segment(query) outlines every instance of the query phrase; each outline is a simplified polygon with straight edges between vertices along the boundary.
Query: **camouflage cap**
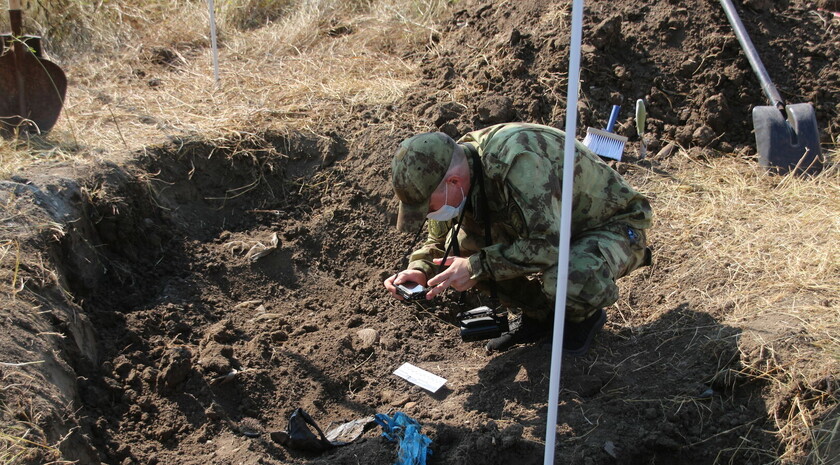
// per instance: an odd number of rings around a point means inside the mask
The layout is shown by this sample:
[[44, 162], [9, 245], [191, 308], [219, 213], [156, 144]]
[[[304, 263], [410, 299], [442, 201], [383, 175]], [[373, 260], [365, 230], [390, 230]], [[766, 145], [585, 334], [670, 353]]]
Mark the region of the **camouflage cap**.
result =
[[392, 184], [400, 203], [397, 221], [398, 229], [405, 232], [414, 232], [421, 226], [428, 212], [430, 197], [444, 178], [451, 162], [456, 142], [446, 134], [439, 132], [432, 132], [417, 135], [402, 141], [392, 161]]

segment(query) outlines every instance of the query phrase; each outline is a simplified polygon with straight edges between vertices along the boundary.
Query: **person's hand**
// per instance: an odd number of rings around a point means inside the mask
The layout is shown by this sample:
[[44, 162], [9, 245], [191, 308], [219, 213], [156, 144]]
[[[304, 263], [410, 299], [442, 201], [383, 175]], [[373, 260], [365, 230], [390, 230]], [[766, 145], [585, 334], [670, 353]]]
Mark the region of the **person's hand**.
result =
[[388, 277], [383, 284], [392, 296], [400, 300], [405, 300], [397, 293], [396, 286], [408, 282], [413, 282], [424, 287], [426, 286], [426, 276], [421, 270], [405, 270]]
[[[459, 291], [464, 291], [471, 288], [477, 284], [477, 280], [470, 278], [471, 274], [468, 267], [468, 259], [460, 257], [449, 257], [444, 264], [449, 267], [444, 271], [428, 280], [428, 290], [426, 295], [426, 299], [431, 299], [445, 291], [449, 286]], [[434, 263], [439, 265], [442, 259], [433, 259]]]

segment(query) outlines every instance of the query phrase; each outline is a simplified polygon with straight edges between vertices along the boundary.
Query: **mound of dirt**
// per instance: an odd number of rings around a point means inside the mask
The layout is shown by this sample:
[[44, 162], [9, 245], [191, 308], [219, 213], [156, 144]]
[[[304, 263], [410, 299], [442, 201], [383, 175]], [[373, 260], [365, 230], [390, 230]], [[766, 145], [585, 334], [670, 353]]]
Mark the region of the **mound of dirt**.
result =
[[[61, 459], [90, 463], [129, 464], [279, 463], [392, 464], [397, 448], [371, 429], [353, 444], [314, 454], [274, 443], [271, 433], [287, 429], [290, 414], [300, 406], [324, 428], [377, 413], [403, 411], [420, 422], [432, 441], [432, 464], [542, 464], [551, 345], [545, 341], [487, 357], [481, 343], [461, 343], [451, 314], [482, 302], [478, 295], [450, 295], [435, 303], [404, 305], [384, 294], [381, 280], [398, 269], [412, 243], [394, 230], [395, 204], [389, 184], [390, 156], [398, 139], [434, 127], [456, 137], [472, 129], [515, 119], [561, 125], [565, 103], [569, 6], [567, 1], [466, 2], [421, 54], [423, 77], [399, 106], [366, 108], [352, 116], [340, 115], [317, 137], [300, 134], [245, 133], [224, 142], [184, 141], [147, 149], [127, 166], [99, 165], [85, 173], [58, 171], [2, 184], [4, 206], [22, 214], [2, 224], [21, 246], [22, 264], [2, 277], [15, 285], [0, 346], [8, 360], [43, 364], [2, 364], [0, 376], [17, 387], [0, 391], [4, 420], [39, 425], [38, 443], [60, 445], [21, 457], [26, 464]], [[631, 313], [613, 312], [592, 353], [564, 361], [556, 463], [766, 463], [792, 447], [776, 436], [765, 383], [743, 376], [738, 328], [725, 325], [697, 301], [669, 301], [672, 289], [649, 289], [672, 268], [656, 267], [640, 271], [620, 283]], [[686, 8], [677, 2], [644, 0], [635, 2], [587, 1], [581, 104], [581, 136], [586, 126], [603, 126], [611, 103], [624, 106], [617, 132], [637, 140], [630, 109], [638, 97], [648, 101], [650, 151], [671, 143], [745, 154], [752, 150], [749, 109], [766, 102], [717, 2], [703, 1]], [[825, 134], [836, 134], [840, 123], [837, 21], [805, 2], [749, 2], [742, 14], [777, 86], [791, 102], [812, 101]], [[391, 374], [407, 361], [448, 379], [445, 387], [433, 395]], [[54, 416], [33, 418], [33, 406], [19, 400], [32, 395]], [[787, 456], [802, 457], [807, 446], [799, 443]], [[693, 279], [705, 280], [704, 270], [694, 270]]]
[[[672, 1], [586, 2], [579, 109], [579, 137], [587, 127], [604, 127], [612, 105], [623, 105], [615, 132], [638, 141], [633, 115], [635, 100], [644, 98], [649, 115], [647, 128], [652, 150], [657, 151], [664, 141], [675, 141], [686, 148], [695, 146], [729, 152], [753, 153], [751, 109], [758, 105], [769, 105], [718, 1], [706, 0], [687, 6]], [[477, 0], [454, 14], [432, 52], [424, 57], [422, 86], [407, 98], [406, 110], [455, 137], [475, 128], [512, 120], [532, 121], [563, 128], [567, 87], [570, 2], [523, 1], [504, 3]], [[767, 71], [787, 103], [813, 103], [826, 144], [840, 127], [840, 110], [835, 83], [840, 81], [840, 40], [829, 14], [816, 11], [811, 2], [749, 2], [740, 13]]]

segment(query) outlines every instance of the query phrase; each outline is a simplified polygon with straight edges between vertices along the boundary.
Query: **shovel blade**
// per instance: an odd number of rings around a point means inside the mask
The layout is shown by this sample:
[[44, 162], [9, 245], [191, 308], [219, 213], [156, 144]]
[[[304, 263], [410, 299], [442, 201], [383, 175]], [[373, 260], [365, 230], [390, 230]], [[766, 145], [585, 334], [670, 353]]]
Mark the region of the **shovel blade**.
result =
[[786, 120], [777, 107], [771, 106], [758, 106], [753, 109], [753, 119], [757, 148], [759, 155], [759, 163], [763, 168], [785, 174], [795, 169], [798, 174], [815, 174], [821, 171], [823, 164], [819, 138], [819, 131], [813, 106], [806, 103], [786, 105]]
[[[15, 128], [19, 127], [28, 131], [31, 123], [41, 132], [49, 131], [57, 121], [62, 108], [67, 86], [67, 79], [60, 67], [50, 61], [39, 58], [28, 52], [23, 53], [19, 60], [15, 60], [14, 52], [10, 50], [0, 58], [0, 135], [8, 136], [14, 133]], [[21, 109], [21, 97], [18, 85], [18, 79], [22, 79], [25, 105]]]

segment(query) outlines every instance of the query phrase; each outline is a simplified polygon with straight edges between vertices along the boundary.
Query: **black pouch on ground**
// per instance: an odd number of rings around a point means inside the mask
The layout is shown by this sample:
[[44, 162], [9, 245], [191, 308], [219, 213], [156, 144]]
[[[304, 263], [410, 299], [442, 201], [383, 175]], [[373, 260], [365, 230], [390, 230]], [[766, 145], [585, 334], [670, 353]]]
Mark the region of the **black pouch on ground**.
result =
[[[289, 448], [307, 451], [318, 452], [324, 451], [337, 446], [328, 440], [325, 434], [312, 418], [312, 417], [301, 408], [296, 408], [290, 417], [288, 427], [286, 431], [273, 432], [269, 435], [273, 441]], [[309, 428], [309, 424], [318, 432], [319, 436], [316, 436]]]

